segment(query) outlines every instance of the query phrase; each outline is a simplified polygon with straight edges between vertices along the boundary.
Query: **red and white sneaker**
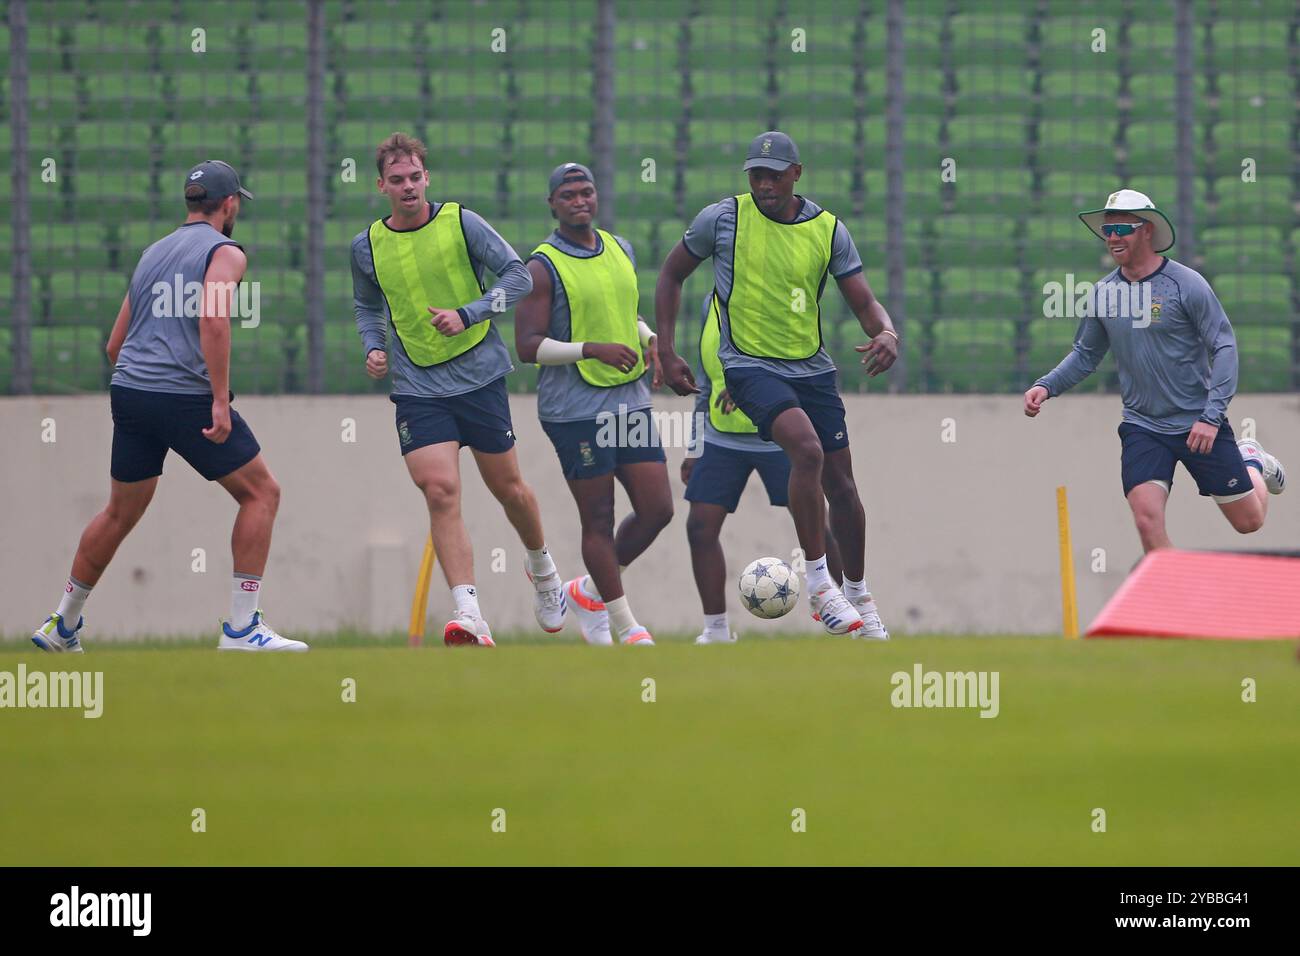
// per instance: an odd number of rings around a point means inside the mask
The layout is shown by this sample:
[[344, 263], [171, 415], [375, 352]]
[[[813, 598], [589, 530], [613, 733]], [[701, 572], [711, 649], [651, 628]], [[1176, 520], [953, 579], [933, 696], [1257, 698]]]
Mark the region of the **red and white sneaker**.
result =
[[1285, 489], [1286, 481], [1285, 470], [1278, 459], [1266, 451], [1256, 442], [1244, 439], [1236, 442], [1244, 460], [1253, 460], [1261, 465], [1261, 473], [1269, 493], [1275, 495], [1280, 494]]
[[621, 639], [621, 643], [626, 646], [654, 646], [654, 642], [650, 634], [646, 628], [642, 626], [637, 626]]
[[444, 645], [449, 646], [473, 645], [491, 647], [495, 646], [487, 622], [481, 617], [469, 612], [459, 612], [446, 625], [444, 631]]
[[583, 577], [566, 582], [564, 589], [567, 603], [573, 610], [577, 618], [583, 639], [588, 644], [606, 646], [613, 644], [608, 615], [604, 603], [588, 596], [581, 587]]

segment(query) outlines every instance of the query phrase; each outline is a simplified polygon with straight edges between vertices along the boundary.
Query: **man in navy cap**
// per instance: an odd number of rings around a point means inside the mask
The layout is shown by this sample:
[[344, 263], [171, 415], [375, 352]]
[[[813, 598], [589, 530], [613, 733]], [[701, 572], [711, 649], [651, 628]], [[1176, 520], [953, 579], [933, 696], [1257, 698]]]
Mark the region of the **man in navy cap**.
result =
[[82, 607], [123, 540], [143, 515], [155, 491], [168, 449], [175, 451], [206, 479], [219, 482], [240, 505], [232, 536], [233, 568], [231, 612], [223, 626], [218, 649], [248, 651], [306, 651], [307, 644], [281, 637], [266, 622], [258, 606], [280, 491], [247, 424], [233, 407], [229, 384], [231, 303], [248, 261], [241, 247], [231, 239], [243, 199], [252, 199], [231, 165], [211, 159], [190, 169], [183, 186], [188, 219], [171, 233], [149, 246], [140, 257], [108, 341], [107, 352], [116, 367], [110, 384], [113, 424], [110, 501], [83, 531], [59, 606], [33, 635], [33, 643], [47, 651], [81, 653], [84, 630]]
[[[865, 515], [853, 475], [844, 406], [838, 392], [835, 364], [823, 347], [819, 303], [828, 275], [832, 277], [871, 341], [857, 347], [870, 376], [887, 370], [897, 358], [898, 338], [887, 312], [874, 296], [862, 272], [862, 262], [844, 223], [809, 199], [793, 192], [803, 170], [795, 143], [783, 132], [769, 131], [753, 138], [744, 165], [751, 190], [705, 207], [667, 257], [655, 289], [658, 344], [665, 382], [680, 395], [697, 392], [691, 366], [674, 350], [674, 331], [684, 281], [704, 259], [713, 257], [715, 278], [712, 311], [716, 313], [719, 330], [718, 356], [726, 388], [717, 401], [737, 407], [757, 428], [757, 435], [782, 447], [790, 459], [789, 505], [807, 564], [807, 587], [814, 616], [830, 634], [884, 639], [888, 637], [865, 579]], [[843, 590], [835, 584], [827, 563], [826, 502], [843, 561]]]

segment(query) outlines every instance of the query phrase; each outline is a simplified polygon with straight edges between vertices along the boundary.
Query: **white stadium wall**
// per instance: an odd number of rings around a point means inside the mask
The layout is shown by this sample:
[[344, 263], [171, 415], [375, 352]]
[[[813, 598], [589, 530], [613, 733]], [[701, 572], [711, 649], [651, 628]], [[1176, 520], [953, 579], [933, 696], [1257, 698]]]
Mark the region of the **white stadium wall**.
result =
[[[1061, 625], [1055, 487], [1068, 485], [1081, 620], [1084, 627], [1121, 582], [1141, 553], [1119, 485], [1119, 397], [1081, 394], [1050, 401], [1037, 421], [1023, 417], [1020, 396], [847, 396], [855, 471], [868, 517], [868, 579], [894, 632], [1059, 633]], [[404, 631], [428, 522], [422, 502], [400, 461], [391, 404], [385, 397], [296, 397], [242, 397], [235, 405], [252, 426], [284, 491], [265, 585], [268, 620], [289, 636], [342, 629]], [[107, 395], [0, 399], [0, 432], [3, 436], [0, 572], [1, 631], [10, 638], [32, 630], [55, 605], [83, 525], [106, 501], [111, 430]], [[125, 543], [86, 608], [91, 638], [215, 634], [228, 605], [232, 500], [171, 454], [150, 511]], [[464, 512], [473, 542], [481, 601], [497, 633], [535, 629], [519, 540], [479, 481], [469, 452], [462, 455]], [[701, 611], [691, 575], [679, 470], [682, 449], [671, 449], [668, 457], [677, 510], [669, 527], [626, 575], [632, 606], [652, 632], [695, 632]], [[1180, 468], [1168, 512], [1174, 544], [1188, 548], [1300, 549], [1300, 488], [1272, 500], [1268, 525], [1254, 536], [1237, 535]], [[552, 449], [536, 421], [534, 395], [511, 396], [523, 471], [541, 503], [549, 542], [563, 574], [581, 570], [576, 512]], [[730, 582], [753, 557], [772, 554], [789, 559], [796, 544], [789, 515], [768, 506], [756, 475], [723, 534]], [[1229, 408], [1234, 429], [1253, 418], [1260, 441], [1300, 475], [1300, 398], [1293, 395], [1241, 395]], [[748, 617], [729, 585], [730, 611], [749, 636], [812, 628], [804, 608], [774, 623]], [[429, 601], [430, 632], [436, 634], [452, 605], [437, 568]], [[687, 412], [690, 401], [659, 395], [657, 409]], [[355, 419], [355, 442], [344, 442], [345, 419]], [[206, 571], [195, 571], [195, 548], [205, 551]], [[618, 516], [628, 510], [620, 489]]]

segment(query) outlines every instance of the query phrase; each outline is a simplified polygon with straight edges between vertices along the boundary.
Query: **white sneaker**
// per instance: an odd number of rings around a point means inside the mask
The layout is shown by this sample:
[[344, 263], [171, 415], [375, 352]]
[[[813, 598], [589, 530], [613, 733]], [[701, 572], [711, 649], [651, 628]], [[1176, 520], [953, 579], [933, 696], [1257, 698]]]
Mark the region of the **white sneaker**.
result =
[[1286, 484], [1286, 477], [1284, 468], [1278, 459], [1266, 451], [1256, 442], [1242, 439], [1236, 442], [1244, 459], [1258, 461], [1262, 467], [1261, 471], [1266, 487], [1270, 494], [1276, 495], [1282, 493]]
[[562, 630], [567, 612], [564, 583], [557, 571], [546, 577], [534, 579], [531, 573], [526, 572], [535, 589], [534, 604], [534, 614], [539, 625], [546, 633], [556, 633]]
[[266, 623], [262, 611], [256, 610], [250, 625], [239, 631], [232, 630], [228, 622], [222, 621], [222, 635], [218, 647], [218, 651], [244, 651], [248, 652], [267, 651], [305, 652], [310, 648], [303, 642], [284, 638], [276, 632]]
[[838, 636], [861, 629], [863, 625], [863, 619], [853, 605], [843, 594], [841, 590], [832, 584], [809, 596], [814, 615], [828, 633]]
[[61, 616], [53, 612], [33, 634], [31, 640], [39, 648], [46, 652], [63, 653], [85, 653], [80, 641], [81, 633], [84, 624], [84, 617], [79, 619], [75, 628], [69, 631], [64, 628]]
[[652, 637], [646, 628], [642, 626], [637, 626], [621, 639], [621, 643], [626, 646], [655, 646]]
[[889, 641], [889, 635], [881, 620], [878, 608], [873, 598], [868, 594], [858, 599], [849, 598], [850, 602], [862, 618], [863, 626], [852, 633], [854, 638], [883, 641]]
[[735, 644], [738, 640], [738, 636], [736, 632], [732, 632], [729, 636], [724, 635], [711, 637], [709, 633], [705, 632], [698, 636], [693, 643], [697, 645], [722, 644]]
[[495, 647], [488, 624], [481, 616], [468, 612], [458, 612], [446, 625], [444, 631], [444, 645], [449, 646], [459, 646], [463, 645]]
[[567, 582], [564, 587], [567, 603], [575, 612], [584, 641], [588, 644], [606, 646], [614, 644], [605, 604], [586, 595], [581, 589], [581, 577]]

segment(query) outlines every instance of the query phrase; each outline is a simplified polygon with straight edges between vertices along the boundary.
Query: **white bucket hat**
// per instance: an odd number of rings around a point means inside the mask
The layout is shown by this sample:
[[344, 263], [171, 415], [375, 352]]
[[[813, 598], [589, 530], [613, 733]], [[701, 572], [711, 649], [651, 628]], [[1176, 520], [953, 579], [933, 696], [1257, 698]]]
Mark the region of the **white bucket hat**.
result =
[[1079, 213], [1079, 218], [1097, 236], [1104, 239], [1101, 228], [1106, 213], [1131, 213], [1153, 224], [1154, 228], [1152, 243], [1153, 251], [1159, 253], [1166, 251], [1175, 243], [1175, 235], [1173, 225], [1165, 214], [1156, 208], [1152, 200], [1146, 195], [1131, 189], [1121, 189], [1109, 195], [1104, 208]]

